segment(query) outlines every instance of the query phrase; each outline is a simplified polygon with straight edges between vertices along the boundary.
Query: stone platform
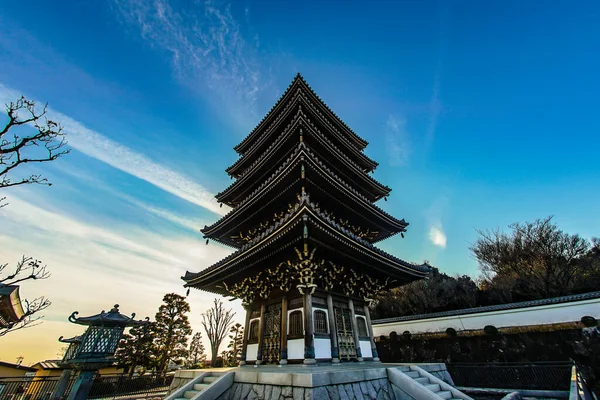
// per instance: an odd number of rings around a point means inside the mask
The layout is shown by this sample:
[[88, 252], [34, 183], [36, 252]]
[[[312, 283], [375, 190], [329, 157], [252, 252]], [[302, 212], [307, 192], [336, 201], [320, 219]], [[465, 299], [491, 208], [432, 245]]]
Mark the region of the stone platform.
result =
[[[221, 400], [256, 399], [292, 399], [296, 400], [321, 399], [358, 399], [389, 400], [396, 399], [392, 385], [389, 380], [387, 369], [400, 366], [400, 364], [389, 364], [365, 362], [363, 363], [326, 364], [319, 364], [311, 366], [298, 365], [274, 366], [245, 366], [229, 370], [235, 372], [234, 383], [217, 399]], [[420, 364], [421, 368], [425, 367], [431, 373], [446, 381], [450, 378], [444, 364]]]
[[[185, 397], [194, 400], [210, 399], [227, 400], [273, 399], [278, 400], [337, 400], [354, 399], [385, 400], [434, 400], [453, 399], [472, 400], [452, 387], [453, 382], [444, 364], [387, 364], [372, 362], [356, 363], [303, 365], [276, 365], [244, 366], [236, 368], [177, 371], [171, 393], [167, 399], [171, 400]], [[211, 375], [219, 376], [206, 392], [196, 392], [202, 388], [201, 380]]]

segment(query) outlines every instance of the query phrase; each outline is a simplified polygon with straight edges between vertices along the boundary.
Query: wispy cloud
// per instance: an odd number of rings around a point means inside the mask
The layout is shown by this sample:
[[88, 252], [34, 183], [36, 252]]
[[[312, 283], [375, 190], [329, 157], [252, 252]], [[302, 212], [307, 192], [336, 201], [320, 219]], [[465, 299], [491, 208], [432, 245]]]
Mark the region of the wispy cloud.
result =
[[386, 131], [386, 149], [390, 165], [393, 166], [402, 166], [408, 163], [410, 152], [410, 147], [408, 134], [406, 130], [406, 118], [398, 118], [392, 115], [389, 115], [386, 124], [385, 133]]
[[[180, 277], [186, 270], [197, 271], [204, 269], [229, 254], [230, 250], [212, 243], [208, 245], [184, 235], [175, 236], [161, 232], [154, 233], [135, 224], [116, 223], [105, 218], [101, 225], [85, 223], [76, 217], [57, 210], [61, 206], [48, 199], [43, 200], [44, 208], [25, 198], [38, 192], [25, 190], [12, 195], [10, 205], [1, 210], [2, 228], [0, 235], [0, 247], [2, 251], [2, 262], [15, 263], [24, 254], [34, 256], [47, 264], [51, 274], [50, 279], [23, 284], [21, 296], [28, 298], [44, 295], [51, 299], [52, 305], [45, 313], [44, 323], [39, 327], [26, 330], [21, 334], [3, 338], [3, 344], [0, 348], [0, 359], [13, 359], [19, 355], [24, 355], [28, 362], [38, 361], [41, 357], [54, 358], [61, 345], [56, 340], [59, 335], [76, 334], [73, 325], [66, 322], [66, 317], [75, 309], [85, 314], [92, 314], [119, 303], [123, 312], [136, 312], [139, 317], [153, 316], [157, 309], [164, 294], [170, 292], [184, 293]], [[200, 314], [208, 307], [213, 295], [193, 290], [190, 301], [193, 312], [190, 317], [194, 329], [200, 329]], [[37, 344], [29, 349], [18, 345], [29, 340]], [[232, 305], [241, 316], [241, 307], [236, 303]]]
[[[210, 89], [208, 99], [220, 98], [222, 106], [229, 108], [229, 118], [248, 119], [239, 122], [247, 127], [248, 123], [256, 120], [257, 102], [260, 94], [268, 85], [261, 73], [258, 52], [259, 41], [256, 35], [250, 40], [245, 39], [240, 23], [233, 17], [229, 4], [221, 8], [216, 2], [209, 0], [204, 2], [194, 1], [186, 4], [185, 8], [177, 8], [179, 3], [162, 0], [149, 1], [141, 0], [115, 0], [116, 11], [128, 27], [132, 27], [146, 40], [152, 45], [170, 53], [174, 75], [184, 84], [201, 93], [207, 93], [206, 89]], [[249, 11], [246, 7], [244, 15], [248, 24], [249, 18]]]
[[[48, 110], [49, 117], [61, 123], [68, 135], [69, 145], [90, 157], [94, 158], [131, 175], [150, 183], [155, 186], [185, 200], [218, 214], [223, 215], [228, 211], [227, 207], [220, 208], [212, 193], [202, 186], [189, 178], [163, 165], [151, 160], [146, 156], [110, 139], [95, 131], [86, 127], [79, 122], [59, 112]], [[20, 91], [9, 89], [0, 83], [0, 103], [6, 103], [13, 100], [20, 95]]]

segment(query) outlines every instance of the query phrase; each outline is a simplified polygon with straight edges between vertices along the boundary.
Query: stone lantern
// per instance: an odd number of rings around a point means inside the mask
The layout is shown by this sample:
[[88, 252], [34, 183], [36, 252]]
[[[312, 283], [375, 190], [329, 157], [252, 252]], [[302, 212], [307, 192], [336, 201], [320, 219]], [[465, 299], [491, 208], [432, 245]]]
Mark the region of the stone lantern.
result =
[[69, 343], [69, 347], [63, 359], [62, 363], [73, 369], [81, 371], [69, 395], [68, 400], [80, 400], [87, 399], [95, 373], [99, 369], [106, 366], [112, 365], [115, 360], [114, 355], [125, 328], [143, 325], [149, 322], [149, 317], [142, 321], [134, 320], [135, 314], [129, 317], [120, 313], [117, 304], [108, 312], [103, 311], [99, 314], [87, 317], [77, 317], [78, 312], [73, 312], [69, 318], [70, 322], [88, 327], [83, 335], [69, 339], [58, 339], [62, 342]]

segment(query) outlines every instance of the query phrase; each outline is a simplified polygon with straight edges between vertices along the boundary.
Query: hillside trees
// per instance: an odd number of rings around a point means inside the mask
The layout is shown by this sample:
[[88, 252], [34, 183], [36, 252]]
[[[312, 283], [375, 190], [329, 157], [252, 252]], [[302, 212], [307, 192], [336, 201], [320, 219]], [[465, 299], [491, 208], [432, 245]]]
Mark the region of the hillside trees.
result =
[[481, 275], [473, 280], [467, 275], [451, 277], [434, 268], [427, 280], [418, 281], [383, 293], [374, 305], [373, 318], [383, 318], [444, 311], [538, 299], [600, 290], [600, 239], [594, 238], [589, 241], [576, 234], [563, 232], [550, 217], [529, 222], [510, 224], [508, 233], [499, 229], [490, 231], [478, 231], [479, 237], [470, 249], [478, 262]]
[[564, 295], [578, 291], [584, 280], [583, 276], [594, 276], [597, 272], [597, 268], [594, 264], [593, 248], [587, 240], [578, 235], [564, 232], [552, 221], [552, 216], [530, 222], [511, 224], [509, 233], [498, 230], [490, 231], [478, 231], [479, 237], [471, 249], [479, 264], [482, 275], [488, 286], [512, 293], [515, 300], [539, 299]]

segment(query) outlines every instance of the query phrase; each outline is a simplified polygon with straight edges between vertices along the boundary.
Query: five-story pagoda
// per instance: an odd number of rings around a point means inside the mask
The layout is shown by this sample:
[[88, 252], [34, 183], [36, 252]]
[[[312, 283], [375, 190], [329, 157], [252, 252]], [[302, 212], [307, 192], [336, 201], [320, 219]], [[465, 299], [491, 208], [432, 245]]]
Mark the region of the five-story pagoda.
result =
[[202, 229], [205, 237], [237, 249], [234, 253], [199, 273], [185, 272], [185, 286], [241, 299], [247, 311], [242, 359], [247, 364], [302, 362], [310, 364], [320, 361], [378, 360], [370, 319], [368, 305], [379, 291], [424, 278], [430, 269], [427, 265], [416, 265], [397, 258], [375, 247], [376, 242], [405, 231], [408, 223], [393, 217], [376, 206], [375, 202], [389, 195], [391, 189], [369, 176], [378, 164], [363, 153], [367, 143], [337, 117], [298, 74], [281, 98], [259, 124], [235, 149], [242, 156], [226, 171], [236, 181], [216, 197], [218, 201], [232, 207], [231, 211], [215, 223]]

